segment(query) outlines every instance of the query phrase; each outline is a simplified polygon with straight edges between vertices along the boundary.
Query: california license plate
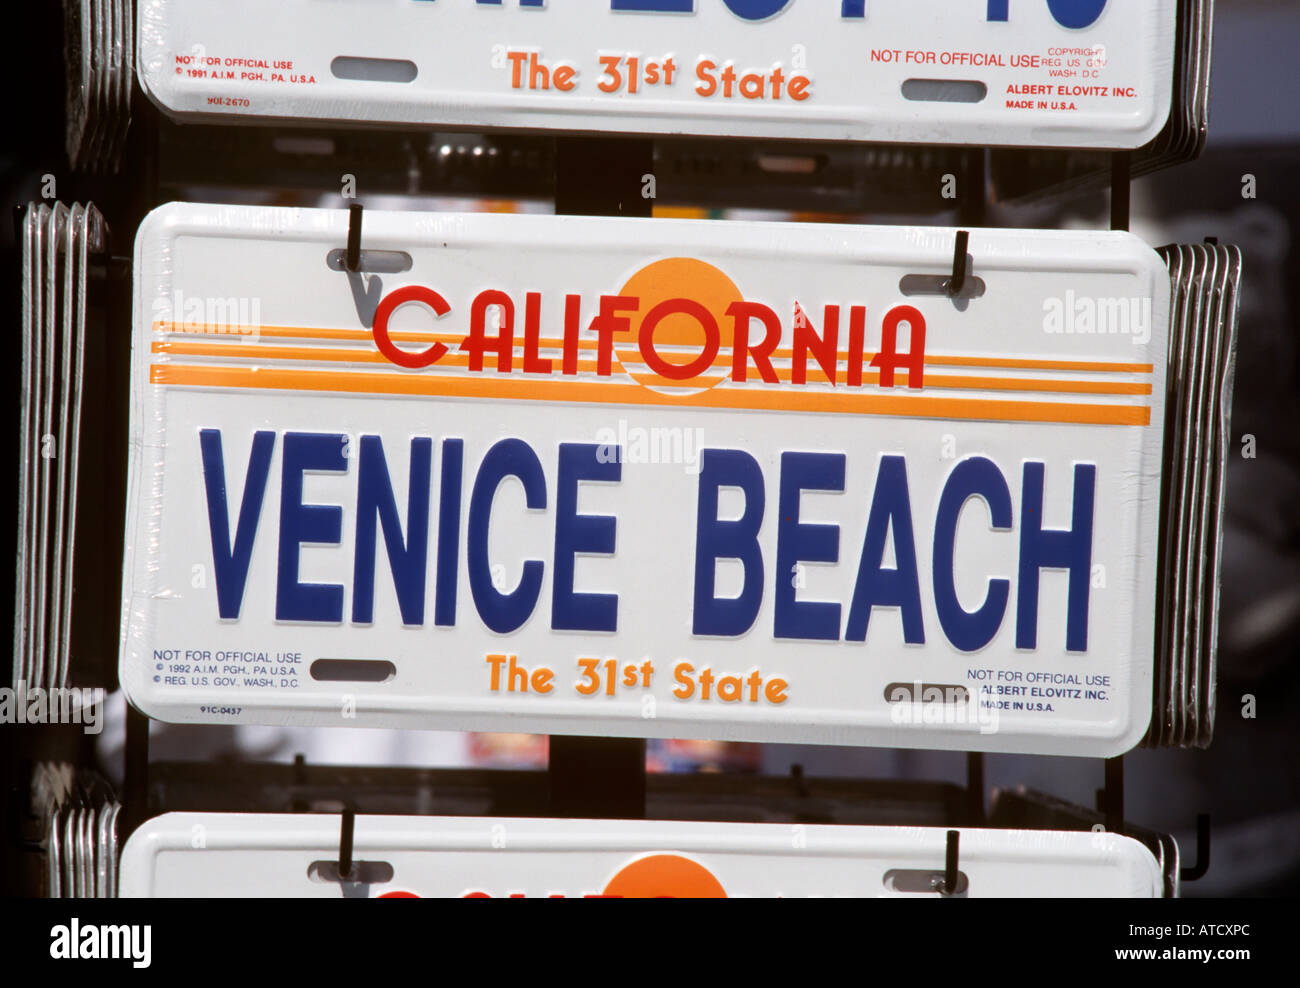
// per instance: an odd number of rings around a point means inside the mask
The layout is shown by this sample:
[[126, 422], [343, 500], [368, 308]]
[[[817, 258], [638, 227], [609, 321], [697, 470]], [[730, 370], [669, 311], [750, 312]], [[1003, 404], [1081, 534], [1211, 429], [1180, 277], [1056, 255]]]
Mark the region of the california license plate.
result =
[[[126, 843], [120, 863], [121, 897], [550, 897], [695, 898], [799, 896], [936, 897], [944, 875], [946, 830], [935, 828], [526, 819], [357, 816], [348, 879], [340, 875], [339, 815], [170, 813], [145, 822]], [[958, 897], [1160, 897], [1163, 882], [1154, 855], [1133, 838], [1108, 833], [971, 829], [960, 831]]]
[[973, 230], [966, 283], [950, 298], [954, 232], [945, 229], [575, 217], [366, 213], [360, 274], [345, 271], [346, 212], [174, 204], [152, 213], [137, 235], [130, 477], [121, 681], [137, 707], [166, 721], [408, 727], [795, 742], [1113, 756], [1141, 740], [1151, 713], [1156, 561], [1170, 280], [1161, 258], [1128, 233]]
[[851, 140], [898, 143], [1135, 148], [1154, 138], [1170, 115], [1176, 0], [702, 0], [610, 0], [546, 5], [538, 0], [335, 0], [326, 6], [312, 0], [224, 0], [154, 0], [140, 9], [138, 73], [146, 91], [165, 112], [184, 118], [214, 116], [406, 125]]

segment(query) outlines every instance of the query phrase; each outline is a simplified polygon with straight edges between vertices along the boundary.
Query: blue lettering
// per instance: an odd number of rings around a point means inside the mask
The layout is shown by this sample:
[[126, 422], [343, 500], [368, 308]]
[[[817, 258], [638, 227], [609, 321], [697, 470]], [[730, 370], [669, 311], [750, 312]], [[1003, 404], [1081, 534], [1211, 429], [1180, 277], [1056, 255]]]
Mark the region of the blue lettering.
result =
[[352, 619], [354, 623], [367, 624], [373, 622], [377, 521], [382, 529], [403, 623], [410, 626], [423, 625], [427, 558], [432, 447], [432, 440], [424, 436], [411, 439], [407, 516], [409, 533], [405, 542], [380, 436], [361, 437], [360, 446]]
[[791, 0], [724, 0], [725, 5], [735, 15], [745, 20], [756, 21], [764, 20], [774, 16], [783, 11], [789, 6]]
[[552, 599], [552, 629], [613, 632], [617, 630], [618, 598], [616, 594], [581, 593], [573, 591], [576, 553], [613, 555], [616, 543], [616, 519], [612, 516], [582, 515], [577, 512], [578, 481], [618, 482], [621, 478], [621, 448], [615, 447], [617, 454], [607, 463], [597, 452], [605, 447], [592, 444], [564, 443], [559, 447]]
[[1016, 648], [1036, 649], [1040, 569], [1047, 568], [1068, 570], [1066, 648], [1070, 651], [1087, 651], [1087, 640], [1096, 466], [1091, 464], [1075, 464], [1071, 529], [1066, 530], [1044, 530], [1043, 522], [1044, 463], [1028, 460], [1023, 468], [1019, 573], [1018, 582]]
[[219, 617], [226, 620], [239, 618], [276, 435], [269, 431], [257, 431], [253, 439], [233, 546], [230, 540], [226, 484], [221, 432], [217, 429], [202, 429], [199, 434], [205, 483]]
[[[865, 641], [871, 609], [876, 606], [900, 607], [905, 643], [922, 645], [925, 641], [920, 601], [919, 582], [904, 456], [886, 455], [881, 457], [857, 578], [847, 620], [845, 639], [851, 641]], [[886, 540], [892, 529], [896, 569], [882, 568]]]
[[[693, 634], [715, 636], [739, 636], [747, 632], [756, 620], [762, 599], [763, 563], [758, 537], [765, 506], [765, 493], [761, 468], [753, 457], [740, 450], [705, 449], [701, 452], [697, 514], [693, 625]], [[715, 594], [716, 564], [719, 559], [736, 559], [742, 563], [744, 573], [741, 592], [736, 598], [717, 598]], [[739, 488], [744, 494], [744, 509], [740, 518], [733, 520], [718, 519], [718, 494], [721, 487]]]
[[435, 583], [435, 626], [454, 626], [456, 617], [462, 485], [463, 440], [450, 438], [443, 441], [439, 508], [438, 541]]
[[993, 530], [1006, 531], [1013, 525], [1010, 493], [1004, 477], [993, 461], [983, 457], [971, 457], [958, 464], [949, 475], [942, 492], [936, 517], [933, 553], [933, 577], [936, 608], [942, 629], [951, 643], [964, 652], [974, 652], [986, 646], [996, 634], [1005, 614], [1010, 586], [1007, 579], [990, 579], [984, 603], [975, 611], [969, 612], [962, 607], [956, 593], [954, 556], [957, 524], [964, 505], [972, 497], [981, 497], [988, 506]]
[[1057, 23], [1068, 29], [1082, 29], [1090, 26], [1098, 20], [1106, 7], [1107, 0], [1047, 0], [1049, 9]]
[[[1099, 19], [1107, 4], [1107, 0], [1047, 0], [1047, 5], [1051, 14], [1058, 24], [1068, 29], [1079, 29], [1090, 27]], [[987, 0], [987, 20], [991, 22], [1005, 22], [1009, 20], [1009, 0]]]
[[[619, 12], [695, 14], [695, 0], [611, 0], [611, 10]], [[747, 21], [759, 21], [768, 19], [784, 11], [793, 0], [723, 0], [725, 6], [735, 15]], [[845, 7], [863, 7], [863, 0], [846, 0]]]
[[837, 525], [799, 523], [800, 497], [803, 490], [843, 492], [845, 480], [846, 456], [841, 453], [784, 452], [781, 457], [776, 568], [774, 633], [777, 638], [837, 641], [840, 633], [841, 609], [838, 603], [814, 601], [798, 601], [797, 596], [798, 572], [802, 561], [837, 563], [839, 555], [839, 529]]
[[[1108, 0], [1046, 0], [1049, 11], [1058, 24], [1069, 29], [1080, 29], [1092, 26], [1105, 10]], [[695, 14], [697, 0], [610, 0], [610, 8], [612, 12], [661, 14]], [[722, 0], [727, 9], [736, 16], [750, 22], [765, 21], [785, 11], [794, 0]], [[990, 22], [1008, 22], [1010, 0], [986, 0], [986, 20]], [[866, 0], [841, 0], [841, 18], [846, 19], [864, 19], [866, 15]], [[546, 0], [517, 0], [520, 9], [543, 10], [546, 6]], [[506, 0], [474, 0], [478, 6], [505, 6]], [[437, 0], [415, 0], [419, 2], [431, 3]]]
[[304, 584], [299, 582], [300, 549], [303, 544], [333, 545], [341, 543], [343, 511], [338, 505], [303, 504], [303, 474], [308, 471], [347, 473], [347, 460], [344, 454], [345, 434], [285, 433], [283, 446], [276, 612], [276, 620], [328, 623], [340, 623], [343, 618], [343, 586], [331, 584]]
[[611, 0], [611, 10], [618, 12], [660, 13], [686, 13], [693, 14], [695, 10], [695, 0]]
[[469, 510], [467, 558], [471, 592], [479, 615], [489, 629], [502, 634], [516, 630], [528, 620], [535, 608], [542, 584], [545, 564], [539, 560], [524, 561], [520, 582], [511, 593], [501, 593], [494, 585], [489, 557], [489, 534], [492, 504], [501, 481], [512, 475], [523, 484], [526, 507], [535, 510], [546, 509], [547, 497], [542, 465], [531, 447], [520, 439], [502, 439], [489, 449], [481, 465], [472, 490]]

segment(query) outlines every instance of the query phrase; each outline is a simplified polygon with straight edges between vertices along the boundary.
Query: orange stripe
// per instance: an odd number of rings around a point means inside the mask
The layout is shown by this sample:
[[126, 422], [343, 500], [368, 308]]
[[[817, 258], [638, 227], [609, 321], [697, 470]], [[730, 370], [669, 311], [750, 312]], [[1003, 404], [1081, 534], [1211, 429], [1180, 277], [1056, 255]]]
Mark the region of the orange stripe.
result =
[[[195, 336], [215, 336], [245, 339], [273, 338], [280, 339], [335, 340], [374, 341], [370, 330], [335, 329], [279, 326], [265, 326], [259, 327], [232, 325], [223, 329], [208, 329], [206, 325], [199, 329], [188, 329], [183, 327], [193, 324], [158, 322], [153, 325], [156, 332]], [[388, 336], [394, 343], [418, 343], [427, 345], [437, 342], [459, 345], [465, 338], [465, 333], [427, 333], [392, 331]], [[561, 338], [539, 338], [538, 348], [561, 349], [564, 344]], [[578, 340], [578, 350], [595, 350], [599, 344], [595, 341]], [[521, 340], [515, 346], [523, 345]]]
[[[1149, 395], [1153, 392], [1150, 383], [1022, 378], [938, 374], [926, 373], [924, 377], [925, 387], [946, 389], [1091, 394]], [[702, 377], [680, 382], [664, 379], [653, 373], [639, 373], [644, 364], [629, 366], [624, 360], [625, 369], [639, 383], [669, 386], [710, 386], [731, 375]], [[806, 378], [808, 382], [827, 383], [831, 379], [820, 369], [807, 368]], [[788, 368], [774, 368], [780, 383], [792, 384], [792, 371]], [[879, 384], [879, 371], [865, 371], [862, 377], [862, 384]], [[896, 373], [905, 382], [909, 376], [905, 369], [896, 369]], [[760, 380], [756, 373], [749, 378], [757, 384]]]
[[[1154, 367], [1149, 363], [1137, 363], [1027, 358], [927, 355], [924, 360], [925, 365], [946, 366], [980, 366], [998, 368], [1086, 371], [1128, 373], [1153, 373]], [[332, 329], [282, 326], [272, 327], [231, 326], [223, 330], [192, 330], [184, 328], [188, 324], [162, 321], [154, 323], [155, 332], [190, 335], [211, 335], [250, 338], [260, 337], [306, 339], [372, 341], [370, 330]], [[464, 333], [419, 333], [394, 331], [389, 334], [394, 342], [430, 344], [436, 342], [460, 344], [464, 338]], [[544, 337], [539, 339], [539, 348], [561, 349], [565, 343], [560, 338]], [[793, 349], [777, 348], [771, 355], [776, 358], [793, 358]], [[596, 350], [597, 341], [580, 340], [577, 347], [582, 350]], [[863, 363], [868, 363], [876, 354], [869, 352], [863, 354]], [[837, 359], [848, 360], [848, 351], [837, 351]], [[810, 371], [818, 365], [810, 353], [808, 363]]]
[[[1137, 363], [1027, 358], [927, 355], [923, 361], [926, 365], [947, 366], [981, 366], [1000, 368], [1084, 371], [1134, 373], [1151, 373], [1155, 367], [1149, 363]], [[793, 358], [793, 349], [778, 348], [771, 353], [774, 358]], [[807, 362], [810, 371], [819, 365], [810, 351]], [[875, 358], [875, 353], [867, 352], [863, 356], [864, 365]], [[839, 351], [836, 356], [840, 360], [848, 360], [848, 351]]]
[[1153, 373], [1154, 367], [1149, 363], [1134, 363], [994, 357], [955, 356], [927, 356], [924, 363], [948, 366], [976, 366], [1055, 370], [1102, 371], [1130, 373]]
[[[255, 358], [269, 360], [288, 360], [371, 363], [394, 367], [382, 353], [372, 350], [313, 347], [286, 347], [255, 344], [212, 344], [170, 340], [162, 341], [154, 340], [151, 345], [152, 352], [180, 355]], [[436, 364], [440, 367], [469, 367], [470, 355], [452, 352], [443, 356]], [[597, 362], [593, 360], [579, 360], [576, 367], [579, 371], [593, 373], [597, 372]], [[495, 367], [495, 354], [485, 358], [485, 366]], [[554, 372], [559, 372], [560, 358], [551, 358]], [[517, 369], [522, 373], [522, 365]]]
[[[369, 363], [390, 365], [386, 357], [376, 351], [311, 347], [287, 347], [258, 344], [215, 344], [169, 340], [152, 342], [151, 350], [156, 353], [225, 357], [244, 357], [261, 359]], [[926, 386], [934, 388], [1065, 393], [1150, 395], [1152, 387], [1147, 383], [1080, 381], [967, 376], [963, 375], [926, 375]], [[652, 373], [642, 373], [631, 367], [625, 367], [629, 374], [640, 384], [693, 387], [711, 387], [724, 379], [727, 375], [707, 375], [680, 382], [663, 379]], [[439, 367], [469, 367], [469, 355], [450, 353], [437, 362]], [[597, 371], [597, 361], [583, 360], [577, 364], [579, 371], [593, 373]], [[825, 382], [829, 379], [822, 371], [809, 369], [808, 381]], [[863, 375], [863, 384], [879, 383], [879, 372], [869, 372]], [[777, 373], [783, 383], [791, 381], [789, 369], [782, 369]], [[907, 371], [899, 371], [905, 379]]]
[[651, 387], [690, 388], [711, 388], [725, 380], [727, 375], [717, 375], [701, 376], [679, 381], [664, 378], [654, 373], [639, 373], [628, 371], [628, 375], [639, 385]]
[[[924, 387], [931, 388], [1060, 393], [1134, 395], [1151, 395], [1150, 383], [1066, 380], [935, 374], [926, 373], [924, 377]], [[806, 378], [811, 382], [825, 382], [829, 380], [823, 372], [809, 369]], [[863, 384], [879, 384], [879, 371], [870, 371], [863, 374]], [[895, 373], [905, 381], [909, 378], [907, 371], [899, 369]], [[784, 382], [789, 383], [790, 378], [778, 372]]]
[[150, 377], [154, 384], [199, 387], [243, 388], [441, 397], [482, 398], [636, 405], [867, 414], [952, 419], [1053, 422], [1093, 424], [1149, 425], [1150, 408], [1141, 405], [1051, 403], [832, 392], [749, 391], [723, 388], [686, 396], [669, 395], [613, 383], [583, 383], [566, 380], [452, 377], [440, 375], [347, 373], [243, 367], [152, 365]]

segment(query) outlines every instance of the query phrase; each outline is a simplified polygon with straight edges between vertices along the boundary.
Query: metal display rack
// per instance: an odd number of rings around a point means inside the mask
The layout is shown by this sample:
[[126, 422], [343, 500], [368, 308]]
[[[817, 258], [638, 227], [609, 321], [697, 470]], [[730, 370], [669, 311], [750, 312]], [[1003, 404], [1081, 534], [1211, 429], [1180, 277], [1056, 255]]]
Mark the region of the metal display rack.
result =
[[[793, 209], [830, 214], [885, 212], [951, 221], [956, 249], [950, 288], [957, 292], [967, 272], [965, 230], [987, 219], [992, 154], [1000, 170], [1015, 173], [1019, 154], [1025, 175], [1053, 173], [1042, 151], [795, 144], [772, 141], [669, 139], [568, 134], [549, 136], [179, 125], [162, 117], [137, 88], [133, 95], [131, 134], [117, 175], [60, 175], [61, 189], [100, 206], [117, 238], [94, 268], [95, 320], [103, 320], [102, 393], [96, 394], [86, 447], [99, 451], [125, 448], [131, 301], [129, 244], [134, 230], [150, 210], [183, 189], [216, 188], [231, 199], [283, 189], [336, 194], [340, 161], [360, 176], [360, 195], [436, 195], [554, 199], [556, 213], [651, 218], [651, 205]], [[174, 809], [259, 812], [338, 812], [340, 816], [339, 876], [350, 875], [352, 820], [357, 813], [483, 814], [601, 819], [758, 820], [1091, 830], [1128, 834], [1157, 849], [1167, 838], [1135, 826], [1125, 816], [1123, 756], [1104, 761], [1094, 810], [1077, 808], [1025, 793], [997, 792], [989, 806], [982, 753], [966, 754], [966, 785], [754, 776], [647, 776], [645, 740], [551, 736], [548, 768], [543, 771], [417, 770], [306, 765], [212, 765], [150, 762], [148, 716], [128, 709], [119, 844], [152, 815]], [[119, 457], [96, 458], [94, 472], [100, 495], [78, 569], [79, 626], [72, 684], [113, 689], [115, 685], [126, 472]], [[17, 741], [27, 760], [10, 762], [11, 782], [29, 762], [54, 759], [87, 764], [88, 744], [67, 730], [29, 728]], [[1110, 156], [1110, 228], [1128, 230], [1132, 155], [1121, 151]], [[1193, 865], [1179, 868], [1176, 853], [1166, 856], [1165, 894], [1204, 875], [1209, 863], [1210, 821], [1199, 817]], [[960, 848], [951, 830], [947, 860], [934, 862], [937, 893], [957, 893]], [[964, 194], [953, 204], [929, 193], [946, 173], [957, 173]], [[10, 806], [28, 852], [38, 845], [28, 807]], [[364, 246], [364, 211], [353, 204], [349, 256]], [[657, 199], [642, 197], [642, 176], [659, 176]]]

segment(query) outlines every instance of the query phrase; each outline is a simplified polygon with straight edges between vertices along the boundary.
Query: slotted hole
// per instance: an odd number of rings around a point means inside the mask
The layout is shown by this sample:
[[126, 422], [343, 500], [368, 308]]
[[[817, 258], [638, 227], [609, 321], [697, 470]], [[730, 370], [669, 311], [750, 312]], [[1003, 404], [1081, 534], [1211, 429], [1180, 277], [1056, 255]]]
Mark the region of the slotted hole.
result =
[[354, 884], [386, 884], [392, 881], [395, 873], [392, 865], [384, 861], [353, 861], [351, 873], [347, 879], [342, 879], [338, 860], [321, 860], [313, 862], [308, 866], [307, 873], [310, 880], [319, 883], [338, 883], [345, 881]]
[[911, 101], [962, 103], [977, 103], [983, 101], [987, 94], [987, 87], [983, 82], [976, 80], [957, 80], [912, 78], [904, 81], [901, 85], [902, 96]]
[[335, 152], [335, 141], [329, 137], [314, 137], [291, 135], [281, 135], [272, 139], [272, 147], [278, 153], [290, 155], [332, 156]]
[[[946, 876], [942, 870], [914, 869], [889, 869], [883, 877], [884, 887], [891, 892], [910, 893], [924, 893], [939, 894]], [[961, 896], [965, 894], [970, 886], [967, 875], [959, 870], [957, 874], [957, 888], [954, 895]]]
[[894, 682], [884, 687], [884, 697], [887, 703], [910, 703], [915, 702], [947, 704], [951, 703], [960, 704], [968, 702], [970, 698], [970, 692], [965, 686], [956, 684], [921, 683], [905, 682]]
[[374, 683], [386, 682], [394, 678], [396, 673], [395, 664], [386, 660], [360, 659], [331, 659], [323, 658], [313, 662], [310, 667], [310, 673], [313, 679], [324, 682], [351, 682]]
[[[951, 280], [951, 274], [909, 274], [900, 278], [899, 289], [904, 296], [949, 296], [948, 287]], [[985, 293], [986, 285], [984, 280], [968, 272], [962, 290], [953, 297], [966, 299], [982, 297]]]
[[816, 173], [821, 166], [822, 162], [817, 156], [807, 155], [772, 154], [761, 154], [758, 159], [759, 169], [772, 174], [794, 174], [807, 175]]
[[[359, 270], [363, 272], [374, 273], [400, 273], [408, 271], [413, 267], [412, 255], [404, 251], [376, 250], [364, 250], [360, 252]], [[327, 253], [326, 264], [332, 271], [346, 271], [346, 249], [336, 248]]]
[[338, 56], [331, 61], [331, 72], [335, 77], [343, 80], [394, 83], [409, 83], [415, 80], [419, 70], [414, 62], [406, 59], [389, 59], [368, 57]]

